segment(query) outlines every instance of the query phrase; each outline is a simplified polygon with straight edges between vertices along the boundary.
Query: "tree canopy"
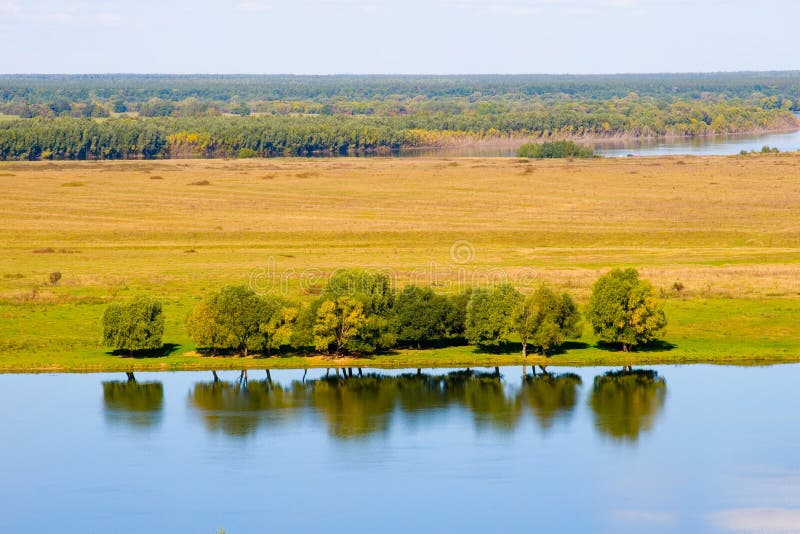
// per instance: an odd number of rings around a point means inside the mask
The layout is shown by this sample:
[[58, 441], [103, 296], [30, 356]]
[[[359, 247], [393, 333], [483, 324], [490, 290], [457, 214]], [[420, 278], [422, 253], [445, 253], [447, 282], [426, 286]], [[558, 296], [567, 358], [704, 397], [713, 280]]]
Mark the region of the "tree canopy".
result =
[[109, 305], [104, 312], [103, 321], [103, 339], [105, 345], [119, 351], [130, 352], [156, 350], [162, 348], [162, 339], [164, 328], [164, 317], [161, 302], [151, 297], [145, 296], [140, 296], [127, 303], [118, 303]]
[[667, 321], [663, 308], [663, 303], [650, 283], [639, 279], [638, 272], [634, 269], [615, 269], [595, 281], [587, 310], [587, 316], [596, 334], [604, 341], [621, 344], [623, 351], [627, 351], [631, 348], [653, 340], [663, 334]]

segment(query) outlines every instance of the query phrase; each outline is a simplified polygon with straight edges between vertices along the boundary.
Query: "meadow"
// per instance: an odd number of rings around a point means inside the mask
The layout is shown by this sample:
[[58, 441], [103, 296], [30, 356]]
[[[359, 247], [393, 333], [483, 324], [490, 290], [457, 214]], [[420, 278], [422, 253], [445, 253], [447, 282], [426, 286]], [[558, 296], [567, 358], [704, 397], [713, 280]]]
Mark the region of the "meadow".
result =
[[[0, 162], [0, 371], [192, 369], [299, 366], [429, 367], [523, 363], [517, 354], [484, 354], [471, 347], [395, 352], [354, 361], [295, 356], [264, 358], [209, 358], [196, 355], [183, 327], [187, 313], [207, 292], [228, 284], [249, 284], [261, 291], [276, 291], [300, 299], [318, 293], [328, 274], [341, 267], [385, 270], [401, 286], [412, 281], [452, 293], [469, 285], [510, 279], [526, 290], [544, 282], [571, 292], [580, 303], [586, 302], [593, 280], [613, 266], [635, 266], [664, 293], [670, 324], [662, 348], [624, 356], [598, 347], [587, 329], [583, 342], [545, 360], [548, 365], [648, 363], [699, 362], [740, 363], [800, 361], [800, 156], [793, 153], [728, 157], [682, 157], [536, 161], [520, 159], [398, 159], [366, 158], [87, 162]], [[101, 345], [100, 319], [106, 304], [143, 292], [165, 301], [167, 356], [142, 359], [113, 357]], [[56, 283], [49, 282], [53, 272], [62, 274]], [[527, 363], [546, 363], [533, 356]]]

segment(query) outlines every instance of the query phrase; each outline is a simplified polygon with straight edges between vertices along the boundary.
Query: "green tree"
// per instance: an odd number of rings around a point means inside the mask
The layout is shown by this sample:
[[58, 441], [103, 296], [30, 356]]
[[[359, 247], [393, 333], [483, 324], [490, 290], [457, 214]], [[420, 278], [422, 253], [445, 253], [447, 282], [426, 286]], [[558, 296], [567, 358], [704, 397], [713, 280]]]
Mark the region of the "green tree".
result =
[[394, 305], [395, 301], [395, 293], [387, 275], [380, 273], [374, 273], [352, 270], [341, 270], [336, 272], [331, 276], [316, 305], [317, 307], [327, 300], [337, 300], [341, 297], [346, 296], [354, 299], [360, 303], [365, 319], [357, 334], [348, 344], [348, 350], [355, 352], [370, 353], [377, 350], [391, 348], [396, 342], [396, 326]]
[[472, 294], [471, 288], [461, 293], [447, 297], [449, 302], [448, 313], [445, 319], [445, 324], [448, 336], [464, 336], [466, 329], [467, 308]]
[[508, 283], [488, 289], [477, 289], [473, 291], [467, 308], [466, 327], [466, 335], [469, 342], [478, 346], [499, 348], [508, 341], [514, 330], [514, 319], [522, 297], [516, 289]]
[[580, 314], [572, 298], [566, 292], [559, 296], [548, 287], [542, 286], [521, 303], [515, 321], [516, 331], [522, 342], [522, 356], [527, 356], [528, 343], [538, 348], [545, 356], [549, 350], [561, 346], [566, 340], [579, 338], [581, 334]]
[[162, 345], [162, 339], [164, 327], [164, 317], [161, 302], [151, 297], [145, 296], [140, 296], [128, 303], [111, 304], [105, 311], [103, 318], [103, 334], [104, 344], [116, 350], [129, 352], [160, 349]]
[[314, 343], [316, 349], [330, 352], [333, 347], [337, 355], [341, 354], [346, 350], [353, 350], [353, 344], [362, 329], [366, 328], [367, 318], [364, 313], [362, 303], [352, 297], [346, 296], [341, 296], [335, 299], [323, 300], [317, 310], [316, 315], [316, 320], [313, 327]]
[[414, 285], [409, 285], [402, 290], [397, 297], [395, 307], [398, 330], [398, 338], [403, 341], [415, 345], [418, 349], [423, 344], [442, 338], [449, 333], [447, 321], [452, 313], [451, 309], [452, 305], [447, 297], [436, 293], [430, 288], [424, 288]]
[[251, 350], [258, 350], [264, 346], [263, 335], [260, 329], [265, 313], [265, 304], [255, 292], [243, 286], [228, 286], [209, 296], [206, 301], [197, 308], [187, 322], [190, 337], [199, 345], [208, 347], [215, 351], [221, 349], [233, 350], [247, 356]]
[[633, 347], [652, 340], [663, 334], [667, 321], [663, 308], [663, 303], [658, 297], [655, 290], [651, 284], [639, 279], [636, 269], [615, 269], [602, 277], [594, 284], [587, 311], [587, 317], [592, 325], [594, 332], [604, 341], [622, 344], [622, 350], [626, 352]]
[[187, 319], [187, 330], [190, 338], [200, 347], [209, 348], [214, 355], [219, 348], [226, 347], [230, 345], [227, 334], [218, 320], [209, 300], [202, 302], [195, 307]]

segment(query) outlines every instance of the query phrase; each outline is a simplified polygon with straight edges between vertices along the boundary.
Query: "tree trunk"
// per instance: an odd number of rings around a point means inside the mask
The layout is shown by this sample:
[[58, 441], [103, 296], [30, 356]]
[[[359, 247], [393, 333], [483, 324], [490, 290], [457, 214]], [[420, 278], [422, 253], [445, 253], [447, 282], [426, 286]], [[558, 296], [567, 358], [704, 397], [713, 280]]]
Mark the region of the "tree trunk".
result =
[[136, 380], [133, 372], [126, 372], [128, 382], [136, 382]]
[[522, 355], [525, 359], [527, 356], [527, 343], [528, 342], [524, 341], [522, 343]]
[[272, 382], [270, 371], [269, 369], [266, 369], [266, 374], [268, 381]]
[[212, 370], [213, 380], [216, 383], [220, 381], [217, 374], [215, 370]]
[[495, 375], [499, 377], [500, 375], [499, 366], [495, 366]]

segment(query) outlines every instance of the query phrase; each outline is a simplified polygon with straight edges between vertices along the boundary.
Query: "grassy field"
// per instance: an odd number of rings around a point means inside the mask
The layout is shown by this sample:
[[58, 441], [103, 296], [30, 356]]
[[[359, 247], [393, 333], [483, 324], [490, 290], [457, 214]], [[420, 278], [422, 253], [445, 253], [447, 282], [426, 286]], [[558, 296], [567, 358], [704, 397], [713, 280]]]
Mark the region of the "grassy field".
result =
[[[387, 271], [400, 286], [411, 280], [447, 291], [506, 278], [530, 289], [543, 280], [570, 291], [583, 303], [595, 278], [612, 266], [635, 266], [665, 294], [670, 322], [666, 340], [672, 347], [632, 355], [637, 362], [800, 362], [800, 156], [783, 154], [736, 157], [633, 158], [621, 160], [529, 161], [513, 159], [403, 159], [227, 160], [84, 163], [0, 163], [3, 199], [0, 203], [0, 371], [101, 370], [359, 365], [382, 366], [490, 365], [521, 362], [517, 356], [483, 354], [470, 347], [392, 353], [357, 362], [295, 357], [262, 359], [206, 358], [195, 355], [182, 325], [187, 312], [210, 290], [235, 282], [296, 297], [316, 293], [330, 271], [347, 266]], [[107, 354], [100, 344], [100, 318], [106, 303], [145, 292], [163, 298], [167, 315], [165, 342], [178, 345], [167, 357], [129, 360]], [[588, 332], [583, 344], [548, 359], [548, 364], [621, 364], [623, 356], [598, 348]], [[57, 271], [63, 276], [56, 285], [49, 284], [48, 274]]]

